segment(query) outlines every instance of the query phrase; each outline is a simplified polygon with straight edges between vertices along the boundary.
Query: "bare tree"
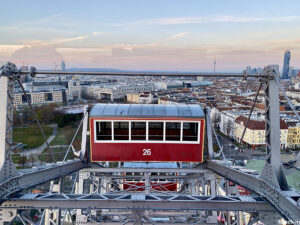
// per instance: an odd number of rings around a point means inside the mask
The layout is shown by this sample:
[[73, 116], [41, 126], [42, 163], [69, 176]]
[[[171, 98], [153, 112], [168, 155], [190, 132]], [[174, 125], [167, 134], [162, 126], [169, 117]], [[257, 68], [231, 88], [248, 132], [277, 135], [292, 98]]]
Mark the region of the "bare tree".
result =
[[212, 122], [215, 126], [219, 124], [221, 120], [221, 117], [219, 113], [214, 113], [212, 117]]
[[28, 163], [29, 163], [33, 164], [31, 165], [34, 166], [34, 163], [37, 162], [37, 158], [38, 159], [36, 155], [32, 153], [28, 156], [28, 161], [27, 159]]
[[230, 120], [228, 120], [226, 125], [226, 129], [225, 130], [227, 135], [230, 136], [231, 136], [231, 135], [233, 128], [233, 122]]

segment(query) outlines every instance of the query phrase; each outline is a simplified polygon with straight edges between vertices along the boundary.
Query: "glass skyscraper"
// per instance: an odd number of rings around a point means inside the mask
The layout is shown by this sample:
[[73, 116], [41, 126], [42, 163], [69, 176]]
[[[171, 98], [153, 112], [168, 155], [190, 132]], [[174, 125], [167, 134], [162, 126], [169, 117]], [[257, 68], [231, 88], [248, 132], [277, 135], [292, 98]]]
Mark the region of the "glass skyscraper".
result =
[[288, 79], [289, 70], [290, 56], [290, 51], [288, 50], [286, 51], [285, 52], [284, 59], [283, 70], [282, 75], [282, 79]]

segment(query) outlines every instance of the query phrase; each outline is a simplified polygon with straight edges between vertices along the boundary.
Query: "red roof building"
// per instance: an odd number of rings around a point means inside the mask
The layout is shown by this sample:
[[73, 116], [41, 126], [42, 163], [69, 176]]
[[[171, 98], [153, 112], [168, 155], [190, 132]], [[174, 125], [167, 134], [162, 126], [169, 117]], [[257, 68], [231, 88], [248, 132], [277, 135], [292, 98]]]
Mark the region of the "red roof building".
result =
[[[251, 120], [251, 118], [248, 124], [247, 128], [253, 130], [265, 130], [265, 121], [259, 120]], [[236, 118], [235, 122], [240, 124], [244, 126], [245, 127], [248, 118], [244, 116], [240, 116]], [[282, 120], [280, 120], [280, 129], [288, 129], [288, 126], [286, 122]]]
[[[254, 148], [256, 148], [256, 146], [264, 146], [265, 144], [265, 121], [263, 120], [255, 120], [251, 119], [248, 124], [246, 131], [246, 132], [242, 141], [243, 143], [248, 145]], [[247, 123], [247, 117], [243, 116], [240, 116], [236, 118], [234, 126], [234, 136], [238, 142], [240, 140], [243, 132]], [[285, 121], [281, 120], [280, 121], [280, 139], [281, 145], [280, 145], [283, 149], [287, 147], [288, 127], [287, 123]]]

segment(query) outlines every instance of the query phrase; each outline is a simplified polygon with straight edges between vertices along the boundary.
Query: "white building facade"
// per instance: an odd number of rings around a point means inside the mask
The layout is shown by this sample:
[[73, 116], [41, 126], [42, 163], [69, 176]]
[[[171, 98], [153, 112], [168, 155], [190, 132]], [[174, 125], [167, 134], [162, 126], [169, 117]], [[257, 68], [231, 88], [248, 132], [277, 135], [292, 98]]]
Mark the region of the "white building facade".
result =
[[75, 77], [72, 78], [72, 79], [68, 81], [68, 100], [81, 100], [82, 90], [82, 89], [79, 78]]

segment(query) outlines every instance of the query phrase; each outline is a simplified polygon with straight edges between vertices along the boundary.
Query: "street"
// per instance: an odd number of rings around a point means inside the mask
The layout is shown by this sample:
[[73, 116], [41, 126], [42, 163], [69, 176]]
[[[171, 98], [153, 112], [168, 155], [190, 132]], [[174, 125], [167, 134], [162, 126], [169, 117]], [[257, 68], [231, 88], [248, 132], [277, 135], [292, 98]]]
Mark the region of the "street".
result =
[[[237, 148], [237, 146], [233, 144], [233, 142], [228, 139], [229, 138], [224, 137], [219, 134], [217, 134], [221, 146], [223, 146], [223, 149], [226, 159], [231, 160], [233, 160], [236, 154]], [[237, 157], [237, 160], [241, 160], [260, 159], [265, 159], [265, 153], [261, 151], [257, 150], [251, 150], [243, 146], [241, 146], [240, 149], [240, 151]]]

